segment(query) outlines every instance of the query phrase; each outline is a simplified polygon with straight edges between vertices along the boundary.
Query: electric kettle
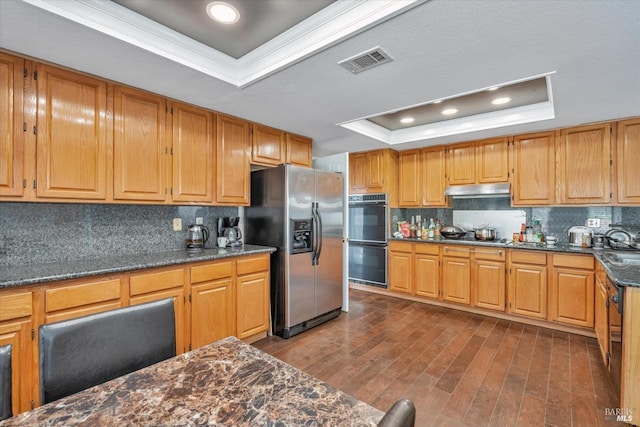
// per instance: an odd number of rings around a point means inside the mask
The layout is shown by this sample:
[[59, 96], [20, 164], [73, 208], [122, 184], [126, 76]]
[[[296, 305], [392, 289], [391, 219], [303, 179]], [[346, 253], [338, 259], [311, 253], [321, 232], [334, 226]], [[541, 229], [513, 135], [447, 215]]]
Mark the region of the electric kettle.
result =
[[186, 244], [188, 249], [202, 249], [209, 238], [210, 233], [207, 227], [203, 225], [199, 224], [193, 224], [189, 226], [187, 232]]

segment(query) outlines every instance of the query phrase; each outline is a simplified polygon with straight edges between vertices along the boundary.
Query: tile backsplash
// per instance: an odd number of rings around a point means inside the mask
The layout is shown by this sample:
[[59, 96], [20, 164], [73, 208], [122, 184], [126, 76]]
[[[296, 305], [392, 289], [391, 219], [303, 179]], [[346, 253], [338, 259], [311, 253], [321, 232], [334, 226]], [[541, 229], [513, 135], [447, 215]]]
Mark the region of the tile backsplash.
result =
[[[185, 249], [186, 230], [196, 217], [202, 217], [204, 223], [213, 233], [216, 217], [239, 216], [237, 207], [176, 206], [126, 205], [27, 203], [2, 203], [0, 205], [0, 265], [14, 265], [66, 261], [82, 258], [92, 258], [116, 254], [123, 255]], [[172, 218], [182, 218], [183, 231], [172, 231]], [[213, 246], [213, 238], [206, 245]]]
[[[586, 225], [587, 219], [592, 218], [600, 219], [600, 228], [593, 230], [597, 233], [604, 233], [613, 224], [619, 223], [628, 224], [640, 224], [640, 207], [614, 207], [604, 206], [582, 207], [511, 207], [509, 198], [491, 197], [492, 198], [454, 199], [452, 208], [422, 208], [418, 209], [408, 208], [391, 208], [390, 213], [392, 224], [396, 221], [410, 220], [411, 216], [421, 215], [422, 219], [439, 218], [444, 225], [461, 225], [454, 223], [454, 211], [456, 218], [460, 218], [459, 211], [501, 211], [508, 210], [516, 212], [524, 211], [527, 225], [532, 225], [534, 220], [540, 220], [543, 233], [557, 235], [560, 241], [568, 241], [568, 229], [575, 225]], [[519, 228], [512, 231], [518, 232]]]

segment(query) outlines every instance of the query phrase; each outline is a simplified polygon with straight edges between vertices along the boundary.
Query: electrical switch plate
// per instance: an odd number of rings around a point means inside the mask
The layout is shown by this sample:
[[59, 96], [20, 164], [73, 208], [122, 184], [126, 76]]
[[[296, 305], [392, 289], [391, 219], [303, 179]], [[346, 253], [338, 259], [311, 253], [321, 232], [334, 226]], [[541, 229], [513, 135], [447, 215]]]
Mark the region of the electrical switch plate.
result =
[[182, 229], [182, 219], [180, 218], [174, 218], [173, 221], [173, 230], [176, 231], [181, 231]]
[[598, 218], [589, 218], [587, 221], [587, 227], [594, 228], [599, 228], [600, 226], [600, 219]]
[[203, 218], [201, 217], [196, 217], [195, 222], [197, 224], [203, 224]]

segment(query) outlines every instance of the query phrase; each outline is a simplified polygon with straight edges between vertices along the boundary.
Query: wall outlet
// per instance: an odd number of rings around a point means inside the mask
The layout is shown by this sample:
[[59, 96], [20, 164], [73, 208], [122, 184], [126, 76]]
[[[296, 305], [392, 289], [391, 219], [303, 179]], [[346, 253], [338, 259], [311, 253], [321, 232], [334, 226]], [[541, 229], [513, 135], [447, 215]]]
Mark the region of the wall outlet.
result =
[[201, 217], [196, 217], [195, 220], [195, 224], [203, 224], [203, 218]]
[[598, 218], [589, 218], [587, 221], [587, 227], [594, 228], [600, 228], [600, 219]]
[[174, 218], [173, 221], [173, 230], [176, 231], [181, 231], [182, 229], [182, 219], [180, 218]]

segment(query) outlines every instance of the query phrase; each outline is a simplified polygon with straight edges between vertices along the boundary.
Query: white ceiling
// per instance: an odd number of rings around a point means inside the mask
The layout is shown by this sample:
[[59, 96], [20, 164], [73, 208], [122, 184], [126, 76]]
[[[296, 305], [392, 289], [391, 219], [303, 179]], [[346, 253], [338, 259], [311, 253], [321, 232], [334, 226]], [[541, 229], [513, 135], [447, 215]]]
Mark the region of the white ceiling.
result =
[[[0, 0], [0, 48], [11, 50], [215, 110], [312, 137], [316, 156], [386, 147], [383, 143], [341, 127], [337, 124], [505, 83], [550, 73], [556, 118], [538, 122], [395, 145], [400, 150], [424, 146], [570, 126], [596, 121], [640, 115], [640, 2], [629, 0], [544, 0], [526, 1], [488, 0], [430, 0], [364, 26], [353, 36], [336, 38], [315, 53], [304, 52], [289, 66], [271, 69], [254, 79], [233, 75], [233, 62], [225, 75], [214, 76], [207, 64], [197, 66], [180, 64], [175, 57], [165, 58], [162, 53], [134, 40], [117, 39], [110, 30], [97, 31], [39, 7], [40, 0]], [[353, 75], [338, 65], [339, 61], [379, 45], [394, 58], [393, 62]], [[227, 60], [220, 53], [210, 55], [209, 63]], [[338, 0], [336, 8], [358, 3], [354, 0]], [[77, 2], [82, 8], [100, 4], [96, 0]], [[366, 6], [375, 5], [378, 0], [368, 0]]]

